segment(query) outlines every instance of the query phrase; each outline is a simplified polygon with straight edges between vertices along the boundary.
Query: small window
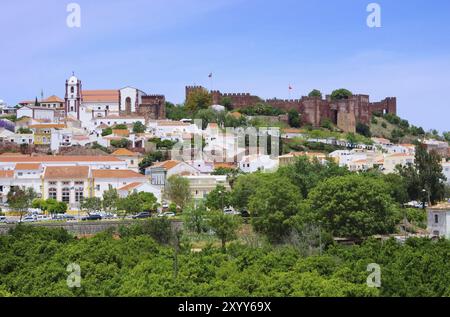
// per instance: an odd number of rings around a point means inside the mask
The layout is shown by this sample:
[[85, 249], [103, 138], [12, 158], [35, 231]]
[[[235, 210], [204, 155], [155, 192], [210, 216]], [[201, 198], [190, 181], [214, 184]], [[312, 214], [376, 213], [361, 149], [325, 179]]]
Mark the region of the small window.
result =
[[439, 215], [435, 215], [434, 218], [436, 224], [440, 223], [439, 222]]

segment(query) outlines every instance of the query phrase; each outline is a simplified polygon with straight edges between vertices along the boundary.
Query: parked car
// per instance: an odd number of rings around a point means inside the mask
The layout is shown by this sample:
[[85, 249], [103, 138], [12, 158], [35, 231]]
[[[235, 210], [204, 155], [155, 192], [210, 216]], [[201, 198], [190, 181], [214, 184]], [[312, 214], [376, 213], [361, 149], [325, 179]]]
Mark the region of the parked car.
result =
[[53, 219], [50, 217], [45, 216], [41, 215], [36, 215], [38, 216], [34, 216], [35, 220], [38, 221], [49, 221]]
[[28, 216], [24, 217], [21, 221], [18, 222], [25, 223], [36, 222], [36, 218], [32, 216]]
[[225, 209], [224, 212], [224, 214], [229, 215], [241, 215], [241, 213], [232, 209]]
[[176, 214], [172, 212], [165, 212], [160, 214], [159, 213], [158, 217], [165, 217], [169, 218], [177, 216], [176, 215]]
[[0, 216], [0, 223], [6, 223], [7, 222], [7, 218], [4, 216]]
[[99, 215], [102, 216], [103, 219], [113, 219], [117, 218], [117, 215], [116, 214], [108, 213], [103, 213]]
[[138, 213], [138, 214], [133, 216], [132, 218], [135, 219], [143, 219], [150, 218], [151, 216], [150, 212], [140, 212], [142, 213]]
[[95, 221], [102, 220], [102, 216], [101, 216], [97, 214], [92, 214], [82, 218], [81, 220], [84, 221]]

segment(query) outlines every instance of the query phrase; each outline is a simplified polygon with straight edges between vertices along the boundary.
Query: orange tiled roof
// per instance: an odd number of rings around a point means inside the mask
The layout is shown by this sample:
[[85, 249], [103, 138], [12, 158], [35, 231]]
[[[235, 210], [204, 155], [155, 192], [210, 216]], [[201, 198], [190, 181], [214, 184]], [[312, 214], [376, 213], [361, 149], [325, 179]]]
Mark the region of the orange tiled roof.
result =
[[13, 177], [13, 173], [15, 172], [11, 171], [0, 170], [0, 178], [11, 178]]
[[130, 191], [143, 184], [142, 182], [133, 182], [135, 183], [131, 183], [123, 187], [118, 189], [118, 190], [129, 191]]
[[85, 179], [89, 177], [89, 166], [68, 166], [70, 167], [64, 166], [65, 167], [59, 166], [46, 167], [44, 175], [44, 179], [68, 179], [66, 180], [75, 179]]
[[414, 157], [414, 155], [406, 153], [395, 153], [397, 154], [393, 154], [388, 157]]
[[39, 170], [41, 166], [41, 164], [39, 163], [17, 163], [15, 166], [15, 170]]
[[155, 163], [154, 164], [152, 167], [161, 167], [166, 169], [167, 170], [174, 168], [176, 166], [181, 163], [180, 161], [170, 160], [167, 161]]
[[99, 102], [119, 102], [119, 91], [117, 90], [83, 90], [82, 93], [83, 98], [83, 102], [94, 102], [92, 103]]
[[113, 129], [112, 131], [114, 135], [119, 136], [129, 136], [129, 134], [130, 134], [128, 130], [122, 129]]
[[233, 163], [214, 163], [214, 169], [221, 168], [225, 168], [232, 169], [236, 168], [236, 165]]
[[61, 129], [66, 128], [66, 125], [64, 124], [37, 124], [33, 125], [28, 126], [32, 129], [47, 129], [52, 128]]
[[133, 152], [127, 149], [121, 148], [112, 153], [111, 155], [116, 156], [139, 156], [140, 154], [136, 152]]
[[11, 163], [41, 163], [48, 162], [119, 162], [123, 160], [121, 160], [115, 157], [111, 156], [50, 156], [52, 155], [44, 156], [21, 156], [0, 156], [0, 162]]
[[64, 100], [63, 100], [57, 96], [55, 95], [53, 95], [49, 97], [48, 98], [41, 101], [41, 102], [46, 103], [64, 103]]
[[145, 176], [131, 170], [93, 170], [92, 172], [93, 178], [107, 179], [112, 178], [145, 178]]

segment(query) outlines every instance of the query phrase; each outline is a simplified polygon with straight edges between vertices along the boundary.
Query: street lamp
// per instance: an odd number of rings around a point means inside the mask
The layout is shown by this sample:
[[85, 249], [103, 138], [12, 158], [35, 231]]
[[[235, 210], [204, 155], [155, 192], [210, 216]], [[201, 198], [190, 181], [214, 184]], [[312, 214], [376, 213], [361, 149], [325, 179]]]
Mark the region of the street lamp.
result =
[[426, 199], [427, 191], [424, 187], [424, 189], [422, 189], [423, 197], [423, 210], [427, 209], [426, 208]]

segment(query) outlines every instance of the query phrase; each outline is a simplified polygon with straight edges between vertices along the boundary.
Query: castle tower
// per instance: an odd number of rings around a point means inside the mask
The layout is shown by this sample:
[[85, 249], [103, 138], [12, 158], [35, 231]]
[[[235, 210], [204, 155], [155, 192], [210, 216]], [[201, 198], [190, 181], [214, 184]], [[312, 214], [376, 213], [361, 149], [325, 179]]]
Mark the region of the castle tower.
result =
[[73, 74], [66, 82], [65, 105], [65, 110], [66, 116], [71, 116], [79, 120], [80, 118], [80, 109], [82, 97], [82, 85], [80, 80], [76, 77]]

